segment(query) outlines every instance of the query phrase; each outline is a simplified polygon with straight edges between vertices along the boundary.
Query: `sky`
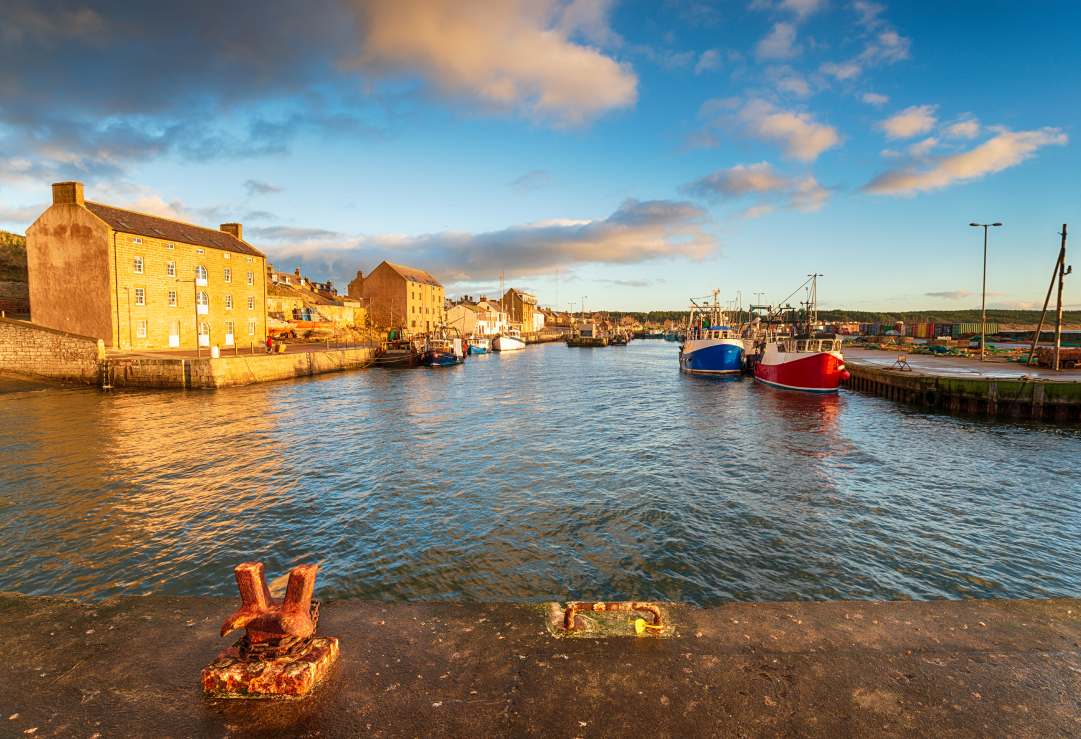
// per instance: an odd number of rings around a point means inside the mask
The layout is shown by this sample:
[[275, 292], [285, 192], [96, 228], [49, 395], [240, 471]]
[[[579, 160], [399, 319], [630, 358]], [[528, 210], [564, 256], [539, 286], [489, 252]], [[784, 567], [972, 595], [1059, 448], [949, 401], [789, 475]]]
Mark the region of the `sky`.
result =
[[[50, 182], [84, 181], [88, 199], [205, 225], [236, 221], [277, 268], [345, 284], [385, 259], [428, 269], [455, 295], [497, 294], [500, 283], [533, 291], [545, 306], [624, 310], [676, 309], [717, 289], [723, 301], [777, 301], [817, 271], [820, 306], [867, 310], [978, 308], [984, 237], [969, 222], [1003, 222], [990, 233], [987, 305], [1004, 309], [1041, 306], [1064, 223], [1081, 225], [1081, 97], [1081, 48], [1073, 34], [1081, 18], [1078, 2], [890, 2], [870, 0], [657, 0], [646, 2], [607, 0], [192, 0], [183, 4], [76, 0], [0, 0], [0, 228], [22, 233], [48, 203]], [[1067, 279], [1066, 304], [1081, 308], [1081, 291]]]

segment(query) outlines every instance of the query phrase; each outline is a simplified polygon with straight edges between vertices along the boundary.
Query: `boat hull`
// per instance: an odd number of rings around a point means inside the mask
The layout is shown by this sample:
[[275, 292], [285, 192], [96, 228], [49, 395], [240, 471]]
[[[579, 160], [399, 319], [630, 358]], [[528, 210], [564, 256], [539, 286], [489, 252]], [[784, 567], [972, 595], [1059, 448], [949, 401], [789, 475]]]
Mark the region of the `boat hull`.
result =
[[442, 367], [451, 366], [463, 363], [463, 358], [453, 353], [433, 352], [428, 352], [424, 358], [424, 364], [431, 367]]
[[470, 345], [469, 350], [470, 355], [480, 355], [488, 353], [488, 348], [484, 347], [480, 347], [472, 345]]
[[492, 350], [499, 352], [516, 351], [524, 349], [526, 345], [524, 341], [518, 338], [507, 336], [498, 336], [492, 342]]
[[744, 345], [741, 339], [715, 339], [713, 340], [688, 340], [683, 347], [679, 359], [681, 370], [691, 374], [736, 374], [741, 372], [743, 367]]
[[777, 388], [818, 393], [836, 393], [842, 380], [848, 376], [843, 359], [838, 353], [830, 352], [798, 353], [768, 352], [754, 368], [754, 376], [756, 380]]

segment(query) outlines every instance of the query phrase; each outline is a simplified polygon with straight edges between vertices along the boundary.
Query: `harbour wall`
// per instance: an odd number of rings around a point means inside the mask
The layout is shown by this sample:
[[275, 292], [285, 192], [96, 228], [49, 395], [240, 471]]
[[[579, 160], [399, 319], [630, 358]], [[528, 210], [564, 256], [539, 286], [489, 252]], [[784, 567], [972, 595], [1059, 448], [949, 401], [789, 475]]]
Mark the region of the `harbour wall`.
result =
[[542, 606], [489, 603], [395, 603], [323, 601], [317, 633], [341, 639], [341, 658], [311, 698], [292, 701], [208, 700], [199, 693], [199, 671], [237, 637], [219, 638], [218, 626], [238, 605], [238, 599], [153, 595], [94, 602], [0, 594], [0, 623], [5, 624], [5, 657], [0, 663], [0, 721], [11, 736], [455, 736], [863, 736], [1077, 736], [1081, 684], [1081, 600], [973, 600], [926, 602], [820, 602], [733, 604], [703, 609], [669, 605], [673, 635], [667, 638], [636, 637], [628, 619], [627, 637], [567, 638], [548, 632]]
[[926, 408], [954, 413], [1050, 421], [1081, 421], [1081, 377], [1071, 380], [1053, 380], [1035, 377], [1006, 378], [982, 376], [963, 376], [891, 369], [850, 360], [845, 363], [851, 377], [844, 383], [850, 389]]
[[114, 387], [133, 387], [187, 389], [211, 389], [260, 383], [362, 368], [370, 365], [374, 356], [374, 349], [367, 347], [361, 347], [283, 354], [223, 356], [216, 358], [127, 357], [108, 359], [105, 365], [105, 382]]
[[105, 354], [103, 342], [96, 339], [8, 318], [0, 318], [0, 371], [24, 375], [88, 384], [95, 384], [100, 380], [101, 362]]

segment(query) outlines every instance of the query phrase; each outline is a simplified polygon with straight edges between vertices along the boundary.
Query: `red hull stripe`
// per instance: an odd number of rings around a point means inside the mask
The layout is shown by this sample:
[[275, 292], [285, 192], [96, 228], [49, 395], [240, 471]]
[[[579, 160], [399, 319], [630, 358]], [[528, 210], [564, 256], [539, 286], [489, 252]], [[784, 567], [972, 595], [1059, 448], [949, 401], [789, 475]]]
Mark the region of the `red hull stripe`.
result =
[[769, 384], [786, 388], [822, 392], [836, 391], [841, 383], [843, 362], [830, 353], [823, 352], [774, 365], [756, 364], [754, 372], [756, 378]]

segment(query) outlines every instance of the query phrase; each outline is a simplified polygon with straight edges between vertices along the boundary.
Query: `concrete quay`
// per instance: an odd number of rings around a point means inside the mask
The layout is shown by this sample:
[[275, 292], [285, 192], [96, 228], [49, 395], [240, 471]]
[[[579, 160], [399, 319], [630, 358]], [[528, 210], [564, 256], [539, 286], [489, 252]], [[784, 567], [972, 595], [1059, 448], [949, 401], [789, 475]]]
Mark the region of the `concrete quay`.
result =
[[288, 352], [268, 354], [260, 350], [253, 354], [243, 350], [224, 352], [217, 358], [207, 357], [205, 350], [199, 358], [194, 351], [173, 353], [159, 352], [151, 354], [110, 353], [102, 364], [102, 384], [114, 387], [135, 387], [181, 389], [210, 389], [274, 381], [367, 367], [372, 363], [375, 349], [368, 347], [326, 348], [323, 344], [311, 345], [290, 346]]
[[1001, 361], [982, 362], [966, 358], [905, 354], [908, 369], [897, 367], [898, 358], [904, 351], [880, 351], [860, 349], [845, 349], [845, 364], [852, 377], [845, 383], [848, 388], [927, 408], [957, 413], [1048, 421], [1081, 421], [1081, 370], [1065, 370], [1060, 372]]
[[124, 598], [97, 603], [0, 594], [0, 625], [6, 650], [0, 668], [0, 734], [15, 736], [637, 736], [1076, 736], [1081, 733], [1081, 600], [731, 604], [706, 610], [673, 605], [674, 638], [561, 638], [548, 632], [542, 605], [324, 602], [318, 631], [341, 639], [341, 659], [312, 697], [298, 701], [207, 700], [199, 689], [199, 671], [230, 641], [217, 638], [218, 626], [236, 605], [236, 599], [156, 596]]

